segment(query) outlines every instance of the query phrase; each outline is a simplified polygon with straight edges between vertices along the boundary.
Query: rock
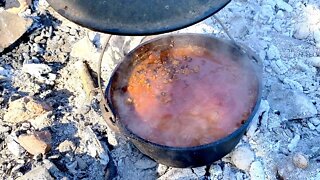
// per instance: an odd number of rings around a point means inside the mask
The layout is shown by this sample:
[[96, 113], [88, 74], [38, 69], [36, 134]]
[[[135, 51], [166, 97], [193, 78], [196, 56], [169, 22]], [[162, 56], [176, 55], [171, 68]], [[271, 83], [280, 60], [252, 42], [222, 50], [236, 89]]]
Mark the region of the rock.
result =
[[286, 73], [288, 70], [287, 66], [280, 60], [275, 60], [277, 61], [272, 61], [270, 65], [271, 65], [272, 68], [276, 73], [281, 75]]
[[319, 124], [316, 128], [316, 131], [320, 133], [320, 126]]
[[273, 86], [271, 91], [269, 94], [267, 99], [269, 103], [272, 110], [278, 110], [280, 113], [281, 117], [288, 119], [296, 119], [312, 117], [316, 114], [317, 114], [317, 110], [310, 98], [301, 92], [296, 91], [292, 90], [284, 85], [280, 84], [279, 85], [275, 85]]
[[229, 163], [225, 163], [224, 165], [223, 172], [223, 179], [229, 179], [231, 180], [236, 178], [235, 175], [236, 174], [232, 171], [232, 167]]
[[88, 168], [86, 167], [88, 167], [86, 162], [81, 158], [77, 156], [76, 159], [78, 166], [80, 170], [84, 170]]
[[204, 177], [206, 173], [206, 166], [201, 166], [203, 167], [192, 168], [193, 172], [199, 177]]
[[280, 179], [291, 179], [290, 176], [294, 174], [295, 170], [296, 170], [292, 162], [292, 161], [289, 160], [288, 157], [284, 156], [286, 157], [281, 158], [283, 157], [278, 158], [277, 167], [277, 171], [278, 175], [282, 178]]
[[0, 133], [5, 133], [9, 131], [10, 131], [11, 128], [7, 126], [1, 125], [0, 123]]
[[170, 179], [174, 180], [185, 179], [198, 179], [198, 177], [193, 173], [191, 169], [187, 168], [183, 169], [177, 168], [170, 168], [164, 175], [158, 178], [158, 180], [166, 180]]
[[40, 131], [42, 132], [37, 132], [31, 135], [22, 135], [18, 137], [18, 141], [23, 148], [27, 150], [30, 154], [34, 155], [41, 154], [39, 153], [43, 154], [47, 153], [51, 148], [51, 135], [49, 131]]
[[309, 120], [313, 125], [318, 126], [320, 123], [320, 119], [316, 117], [312, 118], [309, 119]]
[[63, 153], [75, 150], [76, 147], [73, 142], [69, 140], [67, 140], [63, 141], [63, 142], [59, 144], [58, 148], [59, 152]]
[[275, 46], [274, 45], [270, 45], [267, 51], [267, 55], [268, 59], [279, 59], [280, 57], [280, 53], [279, 49]]
[[73, 57], [81, 58], [87, 60], [93, 59], [96, 60], [99, 58], [100, 54], [98, 51], [98, 50], [93, 44], [87, 37], [85, 37], [77, 42], [73, 45], [72, 50], [70, 54]]
[[301, 23], [297, 25], [295, 29], [294, 36], [297, 39], [303, 39], [307, 38], [310, 34], [310, 30], [308, 24]]
[[47, 79], [41, 75], [44, 75], [50, 73], [52, 71], [51, 67], [45, 64], [37, 64], [31, 63], [33, 64], [24, 64], [22, 70], [24, 72], [30, 74], [30, 75], [35, 77], [39, 80], [41, 81], [45, 81]]
[[283, 79], [283, 81], [284, 83], [289, 85], [291, 89], [298, 90], [299, 92], [303, 92], [303, 86], [298, 82], [294, 80], [290, 79], [286, 77], [286, 78]]
[[274, 18], [274, 11], [271, 5], [262, 5], [261, 8], [260, 17], [263, 19], [265, 19], [269, 21], [269, 20]]
[[159, 176], [161, 176], [165, 174], [169, 167], [161, 164], [159, 164], [157, 168], [157, 172]]
[[0, 45], [0, 52], [1, 52], [6, 48], [12, 44], [22, 36], [28, 29], [31, 25], [33, 20], [29, 19], [24, 19], [24, 18], [14, 14], [9, 13], [5, 11], [0, 11], [0, 40], [1, 38]]
[[82, 127], [78, 130], [80, 131], [79, 133], [82, 138], [83, 142], [85, 142], [87, 149], [88, 154], [94, 158], [98, 158], [96, 157], [97, 155], [101, 164], [106, 165], [109, 163], [109, 158], [108, 154], [109, 148], [108, 150], [106, 146], [103, 146], [93, 131], [90, 127]]
[[276, 20], [273, 24], [273, 26], [276, 31], [281, 32], [282, 30], [282, 26], [281, 28], [282, 24], [282, 21], [278, 20]]
[[31, 51], [36, 53], [43, 54], [44, 52], [43, 48], [38, 44], [36, 43], [34, 43], [31, 49]]
[[289, 12], [289, 13], [293, 11], [293, 7], [284, 1], [282, 0], [277, 0], [276, 3], [276, 5], [279, 9]]
[[52, 110], [52, 108], [47, 104], [46, 103], [35, 100], [31, 97], [25, 97], [14, 101], [9, 104], [8, 112], [6, 113], [5, 114], [3, 120], [6, 122], [15, 123], [19, 123], [24, 121], [31, 120]]
[[146, 157], [142, 157], [144, 158], [139, 159], [135, 164], [137, 168], [144, 169], [150, 169], [156, 167], [157, 163], [154, 161]]
[[230, 33], [233, 34], [234, 37], [239, 37], [239, 38], [243, 37], [248, 34], [249, 31], [247, 27], [248, 23], [246, 19], [242, 17], [238, 16], [236, 16], [229, 22], [230, 24]]
[[250, 168], [249, 172], [251, 179], [256, 180], [262, 180], [266, 179], [265, 177], [265, 173], [262, 163], [260, 161], [256, 161], [252, 163]]
[[246, 146], [240, 146], [233, 151], [231, 156], [231, 160], [236, 167], [240, 169], [245, 171], [249, 170], [250, 166], [254, 159], [254, 154], [250, 148]]
[[299, 141], [300, 141], [300, 135], [296, 134], [289, 144], [288, 145], [288, 150], [292, 152], [296, 146], [297, 146]]
[[311, 122], [307, 122], [308, 126], [310, 129], [311, 130], [315, 130], [316, 128]]
[[315, 43], [318, 44], [320, 43], [320, 29], [319, 29], [315, 31], [314, 30], [313, 36]]
[[302, 153], [297, 153], [295, 154], [294, 154], [292, 158], [293, 164], [297, 167], [302, 169], [306, 169], [308, 167], [309, 161], [307, 157]]
[[211, 179], [223, 179], [223, 172], [221, 166], [217, 164], [213, 164], [213, 166], [212, 164], [209, 170]]
[[311, 57], [309, 58], [308, 58], [307, 62], [311, 65], [315, 67], [320, 68], [320, 57]]
[[69, 32], [69, 34], [73, 36], [77, 35], [77, 30], [73, 28], [71, 28]]
[[11, 135], [9, 135], [6, 139], [7, 146], [9, 151], [16, 157], [21, 157], [21, 155], [25, 152], [23, 148], [16, 142], [16, 137], [14, 137]]
[[[262, 123], [259, 125], [264, 126], [261, 128], [267, 127], [268, 123], [267, 121], [268, 121], [270, 107], [268, 101], [264, 100], [261, 100], [260, 106], [257, 113], [256, 113], [248, 130], [246, 134], [249, 137], [253, 137], [255, 134], [258, 128], [258, 125], [259, 121]], [[259, 119], [261, 118], [261, 122]]]
[[76, 169], [77, 165], [77, 161], [73, 161], [75, 162], [71, 162], [67, 164], [66, 165], [66, 166], [70, 173], [71, 172], [73, 174], [75, 174], [77, 172]]
[[284, 12], [281, 10], [279, 10], [276, 15], [276, 17], [280, 19], [284, 18]]
[[0, 76], [3, 76], [5, 78], [11, 78], [12, 74], [12, 72], [10, 70], [6, 69], [5, 68], [0, 66]]
[[52, 115], [52, 111], [49, 111], [29, 120], [29, 121], [31, 124], [35, 129], [41, 129], [51, 126], [53, 122], [52, 122], [53, 120], [49, 117]]
[[63, 177], [63, 173], [57, 168], [55, 164], [50, 161], [46, 159], [43, 159], [43, 165], [47, 170], [48, 168], [49, 173], [56, 179], [63, 179], [60, 177]]
[[47, 169], [41, 166], [40, 166], [38, 167], [37, 167], [33, 169], [21, 177], [17, 178], [17, 180], [54, 180]]

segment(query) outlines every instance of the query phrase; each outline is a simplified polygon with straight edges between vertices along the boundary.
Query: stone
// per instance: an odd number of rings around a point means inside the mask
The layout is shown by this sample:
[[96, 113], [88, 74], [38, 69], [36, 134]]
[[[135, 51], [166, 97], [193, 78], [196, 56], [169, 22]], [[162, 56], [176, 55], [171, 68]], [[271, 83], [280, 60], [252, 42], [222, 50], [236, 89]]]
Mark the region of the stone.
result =
[[29, 19], [25, 19], [15, 14], [10, 13], [5, 11], [0, 11], [0, 40], [1, 38], [0, 45], [0, 52], [1, 52], [6, 48], [8, 47], [20, 38], [28, 29], [31, 25], [33, 20]]
[[279, 9], [289, 12], [289, 13], [293, 11], [293, 7], [286, 2], [282, 0], [277, 0], [276, 3], [276, 5]]
[[270, 5], [262, 5], [261, 8], [260, 16], [263, 20], [264, 19], [268, 20], [274, 18], [274, 11], [272, 6]]
[[56, 179], [61, 179], [61, 178], [64, 174], [59, 170], [55, 164], [50, 161], [46, 159], [43, 159], [43, 165], [47, 170], [48, 168], [49, 173]]
[[36, 100], [31, 97], [25, 97], [17, 100], [13, 101], [9, 104], [8, 112], [6, 113], [5, 114], [3, 120], [6, 122], [15, 123], [19, 123], [25, 121], [31, 120], [52, 110], [52, 109], [48, 104]]
[[273, 59], [279, 59], [280, 57], [280, 53], [279, 49], [275, 46], [274, 45], [270, 45], [267, 51], [267, 55], [268, 59], [272, 60]]
[[308, 126], [310, 130], [315, 130], [316, 128], [311, 122], [307, 122]]
[[292, 161], [289, 160], [289, 157], [282, 155], [276, 160], [278, 161], [276, 165], [278, 175], [283, 179], [290, 179], [290, 177], [296, 169], [293, 164]]
[[74, 175], [77, 171], [76, 170], [77, 164], [78, 166], [77, 161], [73, 161], [75, 162], [71, 162], [67, 164], [66, 165], [67, 169], [68, 167], [69, 172], [73, 173]]
[[42, 153], [40, 154], [46, 154], [51, 148], [51, 133], [48, 131], [42, 131], [38, 132], [33, 133], [35, 134], [27, 135], [22, 135], [18, 137], [18, 141], [23, 148], [27, 150], [30, 154], [35, 155]]
[[307, 62], [311, 65], [315, 67], [320, 68], [320, 57], [311, 57], [307, 59]]
[[6, 69], [5, 68], [0, 66], [0, 76], [2, 76], [6, 78], [11, 78], [12, 74], [12, 72], [10, 70]]
[[297, 152], [299, 153], [295, 153], [292, 158], [293, 164], [297, 167], [302, 169], [306, 169], [308, 167], [309, 161], [307, 157], [303, 153]]
[[310, 29], [308, 25], [308, 24], [301, 23], [297, 25], [295, 29], [294, 35], [293, 36], [297, 39], [306, 39], [310, 34]]
[[21, 155], [25, 152], [23, 148], [19, 145], [20, 144], [16, 142], [16, 137], [14, 137], [11, 135], [9, 135], [6, 139], [7, 146], [9, 151], [16, 157], [21, 157]]
[[309, 120], [313, 125], [318, 126], [320, 123], [320, 118], [314, 117], [312, 118], [309, 119]]
[[320, 42], [320, 29], [317, 30], [313, 32], [313, 36], [315, 43], [319, 44]]
[[52, 177], [47, 169], [41, 166], [40, 166], [38, 167], [37, 167], [33, 169], [21, 177], [17, 178], [17, 180], [54, 180], [54, 178]]
[[146, 157], [142, 157], [144, 158], [139, 159], [135, 164], [137, 168], [144, 169], [150, 169], [156, 167], [157, 163], [154, 161]]
[[88, 167], [86, 162], [81, 158], [80, 157], [76, 157], [77, 164], [80, 170], [84, 170], [88, 168], [86, 167]]
[[158, 178], [158, 180], [162, 180], [175, 179], [175, 180], [182, 179], [198, 179], [197, 175], [193, 173], [191, 169], [187, 168], [183, 169], [177, 168], [170, 168], [164, 175]]
[[296, 134], [293, 139], [292, 139], [288, 145], [288, 149], [289, 151], [293, 151], [296, 146], [297, 146], [299, 141], [300, 141], [300, 137], [301, 139], [300, 135]]
[[248, 34], [249, 31], [247, 27], [248, 23], [245, 18], [239, 16], [235, 16], [235, 18], [234, 16], [230, 22], [229, 21], [230, 25], [230, 33], [233, 34], [234, 37], [239, 37], [239, 38], [243, 37]]
[[231, 156], [231, 160], [236, 167], [240, 169], [245, 171], [249, 170], [251, 164], [254, 160], [254, 154], [252, 150], [249, 147], [245, 146], [241, 146], [239, 147], [238, 147], [233, 151]]
[[276, 110], [280, 112], [281, 117], [285, 118], [286, 119], [296, 119], [307, 118], [312, 117], [317, 114], [317, 110], [313, 103], [311, 99], [303, 93], [301, 92], [295, 91], [289, 88], [282, 84], [275, 84], [272, 88], [267, 98], [268, 101], [272, 110]]
[[256, 180], [262, 180], [266, 179], [265, 177], [265, 173], [264, 168], [261, 162], [259, 161], [255, 161], [251, 164], [249, 172], [251, 179]]
[[223, 179], [223, 172], [221, 166], [217, 164], [213, 164], [213, 166], [212, 164], [209, 170], [211, 179]]
[[199, 177], [204, 177], [206, 173], [206, 166], [202, 166], [200, 167], [192, 168], [193, 172]]
[[267, 127], [268, 123], [267, 121], [268, 121], [270, 107], [268, 101], [266, 100], [261, 100], [260, 106], [257, 113], [255, 115], [248, 130], [246, 134], [249, 137], [253, 137], [258, 129], [259, 118], [261, 117], [261, 124], [262, 128], [263, 128]]
[[280, 10], [276, 13], [276, 17], [280, 19], [284, 18], [284, 12], [281, 10]]
[[303, 92], [303, 86], [298, 82], [294, 80], [290, 79], [286, 77], [286, 78], [283, 79], [283, 81], [284, 83], [289, 85], [291, 89], [298, 90], [299, 92]]
[[73, 36], [77, 35], [77, 30], [73, 28], [71, 28], [69, 32], [71, 36], [72, 35]]
[[22, 70], [24, 72], [30, 74], [30, 75], [35, 77], [39, 80], [43, 81], [47, 79], [41, 75], [44, 75], [50, 73], [52, 71], [51, 67], [45, 64], [38, 64], [32, 63], [30, 64], [24, 64]]
[[7, 126], [1, 125], [0, 123], [0, 133], [5, 133], [9, 131], [10, 131], [11, 128]]
[[100, 54], [98, 51], [98, 50], [93, 44], [87, 37], [85, 37], [74, 44], [71, 51], [70, 55], [73, 57], [81, 58], [87, 60], [93, 59], [96, 60], [99, 58]]
[[58, 148], [59, 152], [63, 153], [75, 150], [76, 147], [73, 142], [69, 140], [67, 140], [63, 141], [63, 142], [59, 144]]
[[161, 176], [165, 174], [169, 167], [165, 165], [159, 164], [157, 168], [157, 172], [159, 176]]
[[275, 60], [277, 61], [272, 61], [270, 65], [271, 65], [272, 68], [276, 73], [281, 75], [286, 73], [288, 71], [288, 67], [281, 61], [283, 60]]
[[81, 135], [83, 142], [87, 143], [86, 144], [88, 155], [89, 155], [95, 158], [98, 157], [99, 159], [100, 164], [105, 165], [107, 165], [108, 164], [110, 159], [109, 158], [108, 152], [109, 150], [107, 146], [103, 146], [92, 129], [90, 129], [92, 128], [87, 126], [85, 127], [81, 127], [79, 130], [79, 134]]
[[52, 125], [53, 121], [50, 117], [52, 115], [52, 111], [51, 111], [41, 114], [38, 116], [29, 120], [28, 120], [35, 129], [42, 129], [48, 127]]

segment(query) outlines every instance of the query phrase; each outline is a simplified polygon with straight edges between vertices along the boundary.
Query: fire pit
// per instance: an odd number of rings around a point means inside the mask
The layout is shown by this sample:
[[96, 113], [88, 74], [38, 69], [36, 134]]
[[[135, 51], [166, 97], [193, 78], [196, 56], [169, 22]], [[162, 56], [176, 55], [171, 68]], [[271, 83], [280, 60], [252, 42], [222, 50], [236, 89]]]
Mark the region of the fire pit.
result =
[[190, 34], [181, 34], [162, 37], [143, 44], [131, 51], [113, 73], [107, 89], [107, 99], [116, 118], [116, 125], [122, 134], [129, 138], [138, 149], [158, 162], [172, 167], [195, 167], [209, 164], [221, 158], [230, 152], [237, 144], [245, 132], [259, 105], [261, 87], [256, 63], [236, 46], [229, 42], [220, 40], [208, 35]]
[[[102, 100], [101, 104], [101, 110], [110, 128], [125, 136], [143, 153], [160, 163], [174, 167], [194, 167], [207, 165], [221, 158], [227, 154], [236, 146], [248, 127], [259, 106], [261, 93], [261, 83], [253, 54], [247, 53], [248, 49], [239, 47], [234, 41], [230, 42], [217, 39], [211, 36], [195, 34], [185, 34], [166, 36], [152, 40], [138, 47], [129, 53], [115, 70], [111, 78], [106, 91], [107, 103]], [[198, 22], [212, 15], [228, 4], [231, 0], [190, 0], [179, 2], [170, 0], [166, 1], [147, 1], [139, 0], [134, 2], [122, 1], [97, 1], [91, 4], [84, 0], [70, 1], [59, 1], [48, 0], [52, 7], [63, 16], [79, 24], [94, 30], [107, 33], [121, 35], [148, 35], [164, 33], [183, 28]], [[108, 118], [108, 112], [112, 111], [115, 118]], [[100, 76], [99, 72], [98, 82], [101, 90]], [[100, 73], [102, 55], [100, 61], [99, 71]], [[103, 49], [105, 52], [106, 44]]]

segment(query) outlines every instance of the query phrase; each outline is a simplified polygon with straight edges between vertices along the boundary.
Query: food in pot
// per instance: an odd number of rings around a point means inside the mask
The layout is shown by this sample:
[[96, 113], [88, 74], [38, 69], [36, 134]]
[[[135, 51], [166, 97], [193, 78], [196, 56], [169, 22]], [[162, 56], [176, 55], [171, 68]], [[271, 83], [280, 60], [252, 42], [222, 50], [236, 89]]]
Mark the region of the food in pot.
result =
[[202, 145], [213, 142], [230, 134], [242, 125], [247, 119], [253, 109], [257, 98], [258, 82], [253, 66], [247, 59], [238, 59], [226, 53], [221, 53], [210, 51], [205, 48], [187, 45], [184, 47], [173, 47], [166, 49], [149, 51], [143, 56], [135, 57], [139, 58], [129, 71], [123, 72], [127, 74], [126, 78], [117, 81], [117, 85], [112, 87], [112, 100], [121, 121], [130, 131], [144, 139], [154, 143], [174, 147], [188, 147]]

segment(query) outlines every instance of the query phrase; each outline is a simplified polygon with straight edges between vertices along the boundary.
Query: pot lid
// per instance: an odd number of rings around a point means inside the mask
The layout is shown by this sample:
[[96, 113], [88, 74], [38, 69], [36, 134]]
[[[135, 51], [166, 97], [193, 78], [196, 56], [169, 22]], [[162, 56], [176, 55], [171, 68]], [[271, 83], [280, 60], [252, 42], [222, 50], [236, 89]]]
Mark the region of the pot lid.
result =
[[93, 1], [83, 0], [47, 0], [50, 5], [60, 14], [70, 20], [80, 25], [93, 30], [111, 34], [122, 35], [148, 35], [164, 33], [180, 29], [196, 23], [212, 15], [217, 12], [230, 2], [232, 0], [97, 0]]

